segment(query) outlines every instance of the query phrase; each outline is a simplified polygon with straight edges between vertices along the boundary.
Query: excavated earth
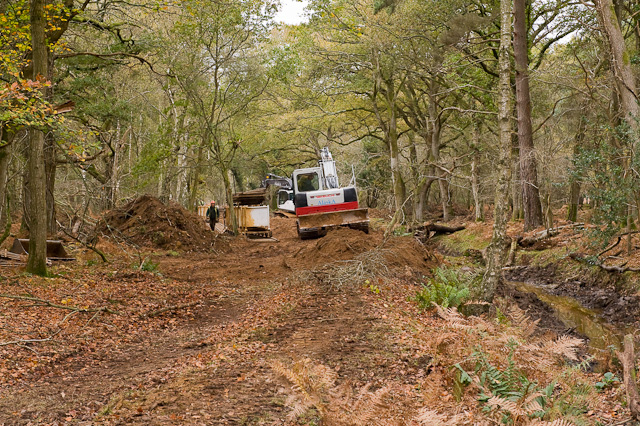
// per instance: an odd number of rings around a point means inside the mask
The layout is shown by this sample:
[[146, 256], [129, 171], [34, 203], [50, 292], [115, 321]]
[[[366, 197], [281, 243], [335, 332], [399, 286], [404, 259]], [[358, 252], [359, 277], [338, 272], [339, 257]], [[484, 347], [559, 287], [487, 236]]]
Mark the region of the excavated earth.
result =
[[228, 250], [227, 244], [215, 233], [210, 230], [198, 215], [185, 209], [180, 205], [174, 202], [165, 203], [153, 196], [143, 195], [118, 208], [106, 212], [96, 226], [94, 232], [96, 236], [127, 245], [131, 245], [141, 248], [155, 248], [171, 250], [178, 250], [182, 252], [223, 252]]
[[[0, 425], [96, 425], [213, 425], [306, 424], [306, 419], [292, 420], [285, 402], [290, 385], [271, 368], [274, 360], [290, 363], [307, 358], [336, 370], [339, 381], [358, 387], [367, 384], [379, 387], [384, 380], [406, 385], [427, 374], [429, 360], [401, 353], [407, 350], [395, 340], [386, 316], [372, 308], [371, 300], [377, 298], [377, 287], [363, 276], [383, 275], [399, 285], [411, 285], [429, 273], [436, 263], [430, 252], [413, 237], [395, 237], [383, 244], [382, 231], [363, 232], [341, 228], [320, 239], [301, 241], [296, 235], [295, 219], [272, 217], [273, 240], [251, 240], [218, 236], [215, 243], [225, 250], [197, 251], [199, 247], [213, 248], [199, 239], [195, 245], [181, 242], [182, 249], [194, 249], [182, 254], [156, 252], [152, 257], [159, 265], [156, 273], [141, 276], [180, 287], [179, 297], [195, 301], [178, 310], [157, 311], [161, 326], [127, 333], [120, 317], [104, 315], [86, 322], [85, 327], [103, 327], [109, 339], [87, 340], [87, 344], [67, 351], [47, 364], [0, 384]], [[105, 218], [110, 227], [143, 244], [141, 232], [137, 227], [146, 225], [147, 233], [167, 232], [158, 227], [151, 228], [147, 219], [178, 225], [178, 217], [164, 206], [148, 209], [155, 200], [145, 199], [131, 204]], [[116, 283], [140, 276], [111, 270], [106, 265], [103, 273]], [[398, 406], [398, 420], [417, 408], [405, 404]], [[108, 296], [123, 305], [129, 303], [122, 294]], [[141, 315], [130, 317], [130, 324], [147, 323]], [[331, 280], [335, 274], [343, 275], [338, 283]], [[365, 268], [365, 275], [358, 274], [358, 266]]]

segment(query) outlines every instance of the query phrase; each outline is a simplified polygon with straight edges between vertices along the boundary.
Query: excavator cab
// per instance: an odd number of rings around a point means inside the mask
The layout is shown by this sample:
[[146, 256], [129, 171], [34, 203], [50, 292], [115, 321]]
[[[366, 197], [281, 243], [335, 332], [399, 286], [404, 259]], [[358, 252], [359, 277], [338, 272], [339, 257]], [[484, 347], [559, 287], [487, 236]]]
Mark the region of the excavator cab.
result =
[[294, 195], [293, 199], [297, 218], [298, 233], [301, 239], [313, 238], [325, 235], [328, 228], [343, 226], [348, 226], [368, 233], [369, 225], [368, 210], [359, 208], [355, 185], [340, 188], [335, 164], [328, 149], [324, 148], [321, 152], [321, 159], [318, 167], [299, 169], [295, 170], [292, 177]]

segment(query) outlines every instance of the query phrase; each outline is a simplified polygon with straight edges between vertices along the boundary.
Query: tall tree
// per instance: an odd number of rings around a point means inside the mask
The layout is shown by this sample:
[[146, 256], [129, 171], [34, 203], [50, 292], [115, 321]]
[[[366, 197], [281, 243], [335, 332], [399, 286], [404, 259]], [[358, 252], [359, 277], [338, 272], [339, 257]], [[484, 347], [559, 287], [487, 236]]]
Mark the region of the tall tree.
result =
[[481, 296], [484, 300], [491, 301], [495, 294], [496, 289], [502, 278], [502, 269], [505, 257], [505, 247], [507, 239], [508, 201], [511, 143], [511, 125], [510, 121], [511, 105], [510, 69], [509, 48], [511, 41], [511, 0], [500, 0], [500, 19], [501, 25], [499, 55], [499, 110], [498, 114], [499, 130], [499, 157], [497, 163], [498, 179], [495, 191], [494, 222], [492, 238], [487, 250], [487, 259], [486, 270], [481, 285]]
[[[46, 191], [46, 181], [44, 157], [44, 141], [45, 135], [42, 129], [37, 127], [32, 127], [28, 130], [30, 134], [28, 167], [30, 200], [30, 220], [29, 229], [30, 233], [29, 252], [27, 267], [28, 272], [39, 275], [46, 275], [47, 271], [46, 262], [46, 234], [47, 230]], [[46, 23], [44, 15], [45, 0], [31, 0], [30, 14], [33, 76], [37, 79], [45, 79], [48, 74], [48, 65], [49, 59], [47, 42], [45, 35]]]
[[594, 0], [603, 35], [609, 48], [611, 59], [611, 66], [623, 114], [623, 119], [632, 132], [632, 136], [635, 146], [635, 141], [638, 137], [638, 130], [639, 110], [635, 79], [631, 66], [631, 57], [626, 47], [624, 38], [612, 0]]
[[518, 126], [518, 133], [520, 164], [520, 175], [522, 187], [524, 218], [524, 231], [540, 226], [543, 222], [542, 211], [539, 192], [536, 159], [534, 147], [531, 113], [531, 106], [528, 69], [529, 63], [526, 16], [526, 8], [527, 0], [513, 0], [513, 20], [514, 34], [513, 39], [515, 66], [516, 103]]
[[245, 139], [243, 130], [252, 118], [252, 114], [270, 82], [270, 78], [265, 71], [265, 62], [259, 45], [266, 41], [273, 9], [262, 0], [243, 2], [229, 2], [215, 1], [204, 4], [198, 1], [188, 2], [186, 7], [199, 12], [193, 16], [187, 13], [176, 25], [174, 34], [180, 37], [179, 44], [184, 51], [181, 66], [172, 70], [190, 105], [200, 141], [195, 153], [196, 159], [190, 182], [190, 208], [195, 207], [202, 176], [205, 172], [205, 158], [210, 157], [222, 180], [228, 208], [226, 214], [233, 232], [237, 233], [237, 223], [233, 206], [232, 162]]

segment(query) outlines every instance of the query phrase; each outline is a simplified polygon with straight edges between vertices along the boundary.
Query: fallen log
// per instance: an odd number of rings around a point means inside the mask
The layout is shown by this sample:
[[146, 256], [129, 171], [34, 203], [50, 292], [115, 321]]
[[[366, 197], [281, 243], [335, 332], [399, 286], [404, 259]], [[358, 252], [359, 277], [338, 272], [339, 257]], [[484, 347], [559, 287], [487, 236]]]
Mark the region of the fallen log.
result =
[[543, 233], [537, 234], [533, 236], [527, 237], [517, 236], [517, 244], [522, 247], [528, 248], [533, 246], [541, 241], [545, 240], [554, 236], [560, 232], [554, 231], [549, 231], [545, 230]]
[[575, 223], [573, 224], [565, 225], [552, 228], [546, 229], [528, 237], [518, 236], [518, 244], [522, 247], [530, 247], [539, 242], [546, 239], [550, 238], [559, 234], [559, 230], [569, 228], [573, 228], [580, 227], [584, 226], [584, 223]]
[[457, 232], [467, 228], [464, 226], [449, 226], [431, 223], [418, 227], [413, 230], [417, 234], [424, 234], [428, 238], [439, 235], [449, 234]]

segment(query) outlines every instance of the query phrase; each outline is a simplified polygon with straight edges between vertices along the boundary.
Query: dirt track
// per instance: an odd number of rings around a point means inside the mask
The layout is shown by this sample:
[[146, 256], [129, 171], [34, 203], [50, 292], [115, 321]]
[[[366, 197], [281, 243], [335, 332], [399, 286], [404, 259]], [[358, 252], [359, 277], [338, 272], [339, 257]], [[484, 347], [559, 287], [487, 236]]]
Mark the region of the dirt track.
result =
[[[375, 305], [381, 299], [362, 282], [352, 282], [339, 288], [324, 281], [322, 268], [343, 264], [364, 253], [372, 252], [383, 241], [380, 233], [365, 234], [351, 230], [338, 230], [319, 240], [298, 241], [292, 219], [276, 218], [272, 222], [277, 242], [230, 241], [231, 251], [225, 254], [196, 253], [178, 257], [158, 257], [160, 274], [207, 294], [190, 316], [170, 312], [166, 328], [138, 335], [126, 344], [114, 346], [104, 343], [88, 353], [70, 354], [38, 374], [23, 379], [14, 386], [0, 390], [0, 424], [241, 424], [287, 424], [286, 391], [290, 386], [271, 369], [270, 362], [275, 359], [287, 362], [309, 358], [337, 371], [340, 382], [348, 382], [357, 387], [391, 380], [399, 384], [415, 381], [415, 375], [424, 375], [427, 363], [396, 342], [393, 330]], [[390, 242], [380, 256], [395, 276], [411, 279], [427, 274], [433, 264], [427, 251], [411, 238], [399, 238]], [[398, 420], [415, 407], [399, 407]]]

